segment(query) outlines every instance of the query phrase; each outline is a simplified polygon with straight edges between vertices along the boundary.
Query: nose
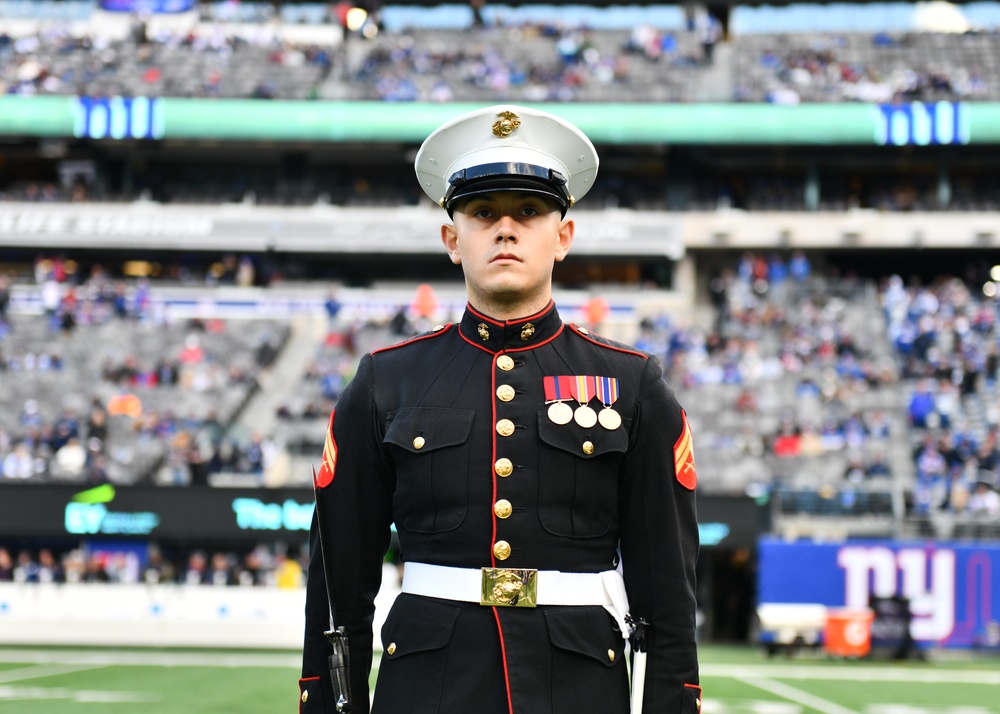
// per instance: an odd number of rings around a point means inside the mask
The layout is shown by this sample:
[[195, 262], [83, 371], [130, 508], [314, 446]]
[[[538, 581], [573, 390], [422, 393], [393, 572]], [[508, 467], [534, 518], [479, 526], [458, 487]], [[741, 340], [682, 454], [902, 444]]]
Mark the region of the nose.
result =
[[503, 215], [497, 223], [495, 242], [500, 243], [507, 241], [517, 242], [518, 237], [516, 221], [508, 215]]

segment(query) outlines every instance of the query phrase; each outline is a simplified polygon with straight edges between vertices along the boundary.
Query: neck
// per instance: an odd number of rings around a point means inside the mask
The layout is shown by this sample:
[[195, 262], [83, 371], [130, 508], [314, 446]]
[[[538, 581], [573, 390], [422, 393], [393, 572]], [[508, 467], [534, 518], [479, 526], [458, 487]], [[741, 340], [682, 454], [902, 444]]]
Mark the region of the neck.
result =
[[524, 300], [508, 303], [503, 301], [478, 299], [469, 298], [469, 304], [478, 312], [500, 322], [516, 320], [536, 314], [546, 309], [551, 301], [550, 296], [529, 301]]

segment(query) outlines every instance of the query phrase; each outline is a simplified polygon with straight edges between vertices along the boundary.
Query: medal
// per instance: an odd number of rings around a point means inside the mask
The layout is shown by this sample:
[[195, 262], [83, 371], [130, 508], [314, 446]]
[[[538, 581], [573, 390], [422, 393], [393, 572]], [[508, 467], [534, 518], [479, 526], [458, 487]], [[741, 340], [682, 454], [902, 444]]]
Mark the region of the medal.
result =
[[578, 425], [584, 428], [592, 428], [598, 421], [598, 417], [595, 411], [585, 404], [578, 407], [573, 413], [573, 419]]
[[622, 422], [621, 416], [614, 410], [608, 407], [599, 412], [597, 416], [597, 420], [603, 428], [610, 430], [614, 430], [620, 427]]
[[569, 423], [574, 417], [574, 413], [571, 407], [564, 402], [555, 402], [549, 406], [547, 414], [549, 419], [555, 424], [562, 425]]
[[573, 409], [564, 402], [572, 397], [572, 376], [544, 376], [543, 381], [546, 403], [550, 405], [547, 412], [548, 418], [557, 425], [565, 425], [573, 419]]
[[574, 421], [583, 428], [592, 428], [597, 422], [597, 415], [587, 404], [596, 394], [596, 377], [580, 375], [573, 378], [572, 387], [572, 396], [576, 398], [580, 405], [574, 412]]
[[611, 407], [618, 400], [618, 379], [607, 377], [596, 377], [596, 390], [598, 398], [605, 407], [598, 416], [598, 420], [602, 427], [609, 430], [614, 430], [620, 427], [622, 422], [621, 416]]

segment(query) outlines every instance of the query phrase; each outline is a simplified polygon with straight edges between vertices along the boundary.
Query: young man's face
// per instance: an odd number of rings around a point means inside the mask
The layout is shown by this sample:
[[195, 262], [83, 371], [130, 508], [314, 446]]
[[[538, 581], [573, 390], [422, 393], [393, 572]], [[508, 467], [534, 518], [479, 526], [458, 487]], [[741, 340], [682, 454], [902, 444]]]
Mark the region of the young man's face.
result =
[[442, 225], [442, 240], [453, 263], [463, 265], [470, 302], [477, 308], [497, 318], [522, 317], [545, 308], [551, 296], [551, 276], [554, 262], [563, 260], [568, 252], [573, 239], [574, 225], [572, 221], [562, 219], [555, 201], [531, 193], [515, 191], [499, 191], [469, 197], [456, 206], [453, 217], [454, 225]]

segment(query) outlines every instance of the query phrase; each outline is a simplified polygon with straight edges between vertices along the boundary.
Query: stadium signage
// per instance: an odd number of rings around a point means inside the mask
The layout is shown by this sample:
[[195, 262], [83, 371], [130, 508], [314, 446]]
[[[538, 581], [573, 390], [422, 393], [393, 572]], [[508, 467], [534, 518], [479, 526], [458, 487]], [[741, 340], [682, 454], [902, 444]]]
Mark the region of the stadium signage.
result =
[[143, 237], [188, 237], [209, 236], [213, 233], [214, 221], [211, 215], [194, 215], [178, 212], [148, 212], [131, 214], [119, 212], [112, 213], [76, 212], [75, 213], [31, 210], [0, 210], [0, 234], [31, 236], [43, 235], [62, 236], [110, 237], [119, 236], [134, 238]]
[[112, 512], [100, 504], [85, 504], [71, 503], [66, 505], [65, 518], [65, 525], [67, 533], [83, 535], [88, 534], [125, 535], [150, 535], [160, 523], [159, 515], [152, 512]]
[[[125, 486], [106, 485], [85, 490], [66, 484], [42, 483], [1, 483], [0, 488], [0, 538], [64, 539], [69, 534], [80, 538], [114, 536], [128, 541], [155, 538], [157, 542], [199, 546], [207, 542], [252, 544], [271, 537], [293, 547], [307, 542], [314, 508], [314, 495], [311, 488], [258, 488], [166, 487], [149, 485]], [[768, 508], [748, 497], [724, 496], [703, 496], [699, 498], [700, 531], [704, 548], [754, 548], [760, 535], [767, 531]]]
[[105, 534], [110, 535], [149, 535], [161, 522], [158, 514], [146, 511], [132, 512], [112, 512], [104, 504], [109, 503], [115, 498], [116, 492], [113, 486], [107, 484], [75, 494], [65, 508], [65, 527], [67, 533], [83, 535]]
[[[236, 205], [190, 207], [140, 202], [111, 209], [103, 205], [35, 203], [0, 204], [0, 238], [11, 244], [22, 244], [37, 248], [41, 243], [60, 247], [135, 247], [135, 241], [140, 240], [144, 249], [181, 248], [292, 252], [391, 253], [439, 254], [441, 242], [429, 239], [440, 231], [440, 209], [427, 207], [406, 207], [394, 210], [316, 206], [307, 210]], [[652, 255], [680, 259], [686, 253], [681, 219], [666, 214], [623, 211], [612, 215], [585, 214], [579, 219], [574, 251], [577, 255]]]
[[100, 0], [101, 9], [111, 12], [144, 13], [180, 13], [192, 10], [195, 5], [194, 0]]
[[72, 105], [73, 119], [73, 136], [77, 138], [100, 139], [161, 139], [164, 134], [164, 125], [162, 103], [161, 99], [141, 97], [76, 97]]
[[[106, 140], [133, 139], [252, 141], [377, 142], [419, 142], [435, 128], [471, 104], [411, 102], [405, 112], [387, 112], [388, 103], [376, 101], [268, 101], [241, 99], [110, 97], [15, 96], [0, 98], [0, 135], [92, 138]], [[1000, 102], [986, 102], [880, 105], [856, 102], [779, 105], [764, 103], [599, 103], [577, 102], [560, 106], [560, 114], [582, 128], [595, 142], [610, 144], [813, 145], [817, 146], [868, 145], [897, 141], [915, 131], [908, 143], [918, 143], [928, 136], [932, 143], [996, 143], [1000, 138]]]
[[243, 530], [270, 530], [275, 531], [283, 529], [294, 531], [309, 531], [314, 507], [313, 503], [301, 504], [291, 499], [286, 499], [282, 504], [274, 503], [267, 503], [256, 498], [235, 498], [232, 503], [232, 509], [235, 513], [237, 527]]
[[931, 544], [890, 541], [864, 541], [845, 543], [788, 542], [767, 538], [759, 543], [759, 603], [819, 604], [835, 608], [868, 609], [873, 598], [906, 598], [912, 615], [910, 633], [915, 640], [951, 647], [970, 647], [981, 646], [1000, 609], [1000, 544], [980, 543], [938, 542]]
[[915, 145], [922, 146], [931, 145], [968, 144], [970, 140], [969, 121], [967, 105], [963, 103], [942, 101], [932, 104], [917, 102], [906, 104], [887, 104], [879, 106], [876, 124], [876, 142], [880, 145], [893, 145], [898, 146]]
[[705, 546], [713, 546], [721, 544], [730, 533], [730, 528], [728, 524], [716, 522], [698, 523], [700, 545]]

